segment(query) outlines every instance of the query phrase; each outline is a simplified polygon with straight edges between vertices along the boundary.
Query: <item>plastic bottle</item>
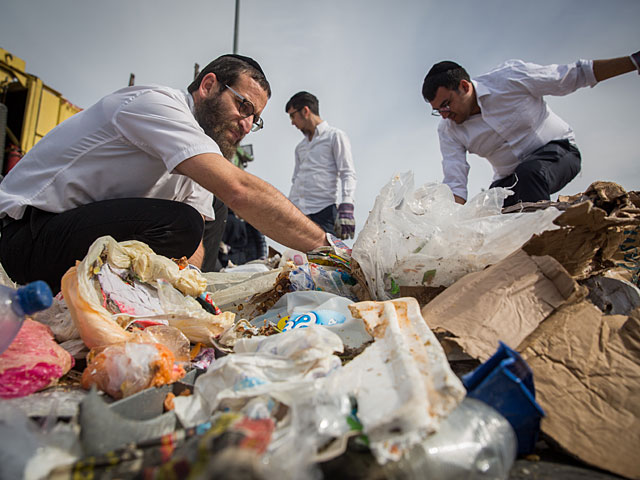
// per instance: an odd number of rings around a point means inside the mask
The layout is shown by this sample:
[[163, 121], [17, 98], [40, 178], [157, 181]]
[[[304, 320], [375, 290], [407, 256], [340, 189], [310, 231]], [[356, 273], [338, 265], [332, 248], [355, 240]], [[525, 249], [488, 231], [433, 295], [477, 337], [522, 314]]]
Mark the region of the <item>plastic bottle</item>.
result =
[[390, 480], [419, 480], [423, 479], [456, 480], [460, 479], [471, 480], [508, 480], [511, 468], [516, 457], [517, 441], [514, 431], [508, 421], [499, 413], [487, 404], [467, 396], [463, 401], [441, 424], [438, 432], [428, 437], [422, 442], [415, 445], [397, 462], [390, 462], [385, 465], [386, 478]]
[[24, 321], [25, 315], [30, 315], [34, 313], [50, 307], [53, 300], [52, 293], [48, 285], [43, 281], [35, 281], [17, 289], [13, 289], [6, 286], [0, 285], [0, 355], [6, 350], [16, 336]]

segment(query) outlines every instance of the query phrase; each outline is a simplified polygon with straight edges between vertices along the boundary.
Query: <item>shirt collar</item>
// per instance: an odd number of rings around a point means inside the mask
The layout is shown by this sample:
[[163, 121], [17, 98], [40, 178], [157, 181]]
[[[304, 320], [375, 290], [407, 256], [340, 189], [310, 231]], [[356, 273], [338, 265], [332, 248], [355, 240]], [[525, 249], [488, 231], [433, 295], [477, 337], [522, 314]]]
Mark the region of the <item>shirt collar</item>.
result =
[[477, 98], [479, 98], [487, 95], [491, 92], [490, 91], [487, 86], [484, 85], [481, 81], [473, 80], [472, 81], [476, 94]]
[[318, 124], [316, 128], [316, 132], [318, 135], [323, 133], [329, 128], [327, 122], [323, 120], [320, 124]]
[[476, 99], [481, 110], [481, 114], [484, 109], [482, 105], [483, 103], [483, 98], [491, 93], [487, 86], [480, 81], [472, 80], [472, 81], [476, 95]]
[[185, 95], [187, 103], [189, 108], [192, 113], [195, 113], [195, 105], [194, 100], [192, 94], [188, 93], [188, 91], [182, 89], [182, 93]]

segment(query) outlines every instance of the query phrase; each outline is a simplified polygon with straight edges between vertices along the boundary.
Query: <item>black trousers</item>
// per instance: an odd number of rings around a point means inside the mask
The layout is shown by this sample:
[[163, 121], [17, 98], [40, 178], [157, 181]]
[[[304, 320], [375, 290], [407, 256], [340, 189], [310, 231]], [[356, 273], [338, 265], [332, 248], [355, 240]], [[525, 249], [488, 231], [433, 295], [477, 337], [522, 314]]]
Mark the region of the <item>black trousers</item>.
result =
[[519, 202], [536, 202], [542, 200], [550, 200], [550, 195], [557, 192], [570, 182], [580, 172], [581, 155], [578, 149], [567, 140], [554, 140], [527, 155], [516, 169], [514, 173], [491, 184], [489, 188], [500, 187], [506, 187], [513, 190], [515, 194], [505, 199], [504, 208]]
[[111, 235], [116, 241], [137, 240], [144, 242], [158, 254], [178, 258], [184, 256], [190, 257], [198, 247], [203, 233], [203, 219], [200, 213], [191, 206], [178, 202], [159, 199], [136, 198], [101, 201], [81, 206], [65, 212], [56, 214], [28, 207], [22, 219], [3, 224], [0, 240], [0, 261], [11, 279], [20, 284], [38, 280], [46, 281], [54, 293], [59, 292], [61, 278], [67, 270], [85, 257], [90, 246], [100, 236]]
[[321, 227], [325, 232], [335, 235], [334, 226], [337, 215], [337, 209], [336, 205], [330, 205], [325, 208], [315, 213], [307, 215], [307, 217], [313, 221]]
[[229, 208], [219, 198], [214, 197], [213, 207], [215, 216], [215, 221], [205, 221], [203, 240], [203, 245], [205, 252], [201, 270], [207, 272], [219, 271], [222, 266], [218, 260], [219, 248], [225, 231], [227, 227], [227, 220], [229, 216]]

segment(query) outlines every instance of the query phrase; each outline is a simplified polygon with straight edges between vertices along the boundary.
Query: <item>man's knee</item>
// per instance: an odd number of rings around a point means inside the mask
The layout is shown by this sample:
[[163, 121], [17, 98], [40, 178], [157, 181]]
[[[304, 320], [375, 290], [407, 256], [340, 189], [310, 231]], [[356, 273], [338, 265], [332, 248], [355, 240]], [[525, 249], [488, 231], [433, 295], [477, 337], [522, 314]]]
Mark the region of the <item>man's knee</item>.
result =
[[168, 239], [162, 238], [166, 248], [172, 248], [172, 244], [179, 248], [187, 250], [192, 250], [191, 253], [195, 252], [203, 237], [205, 223], [201, 214], [194, 208], [185, 204], [176, 202], [175, 209], [172, 213], [173, 217], [167, 226], [170, 232], [172, 238]]
[[516, 182], [512, 189], [515, 194], [505, 200], [505, 206], [513, 205], [518, 202], [536, 202], [542, 200], [548, 200], [550, 197], [549, 184], [543, 167], [540, 161], [533, 160], [521, 164], [515, 169]]

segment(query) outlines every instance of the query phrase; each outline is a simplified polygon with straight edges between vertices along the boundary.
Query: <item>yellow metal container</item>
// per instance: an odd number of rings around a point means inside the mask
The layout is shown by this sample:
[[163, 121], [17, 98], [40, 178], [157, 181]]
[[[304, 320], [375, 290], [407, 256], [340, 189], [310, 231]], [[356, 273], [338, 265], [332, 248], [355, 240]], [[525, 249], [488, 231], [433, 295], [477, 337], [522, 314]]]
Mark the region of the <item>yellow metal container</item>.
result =
[[[25, 71], [26, 65], [25, 61], [0, 48], [0, 100], [7, 108], [6, 132], [0, 131], [0, 136], [7, 135], [3, 145], [15, 144], [25, 153], [34, 146], [43, 136], [60, 123], [81, 110], [63, 97], [60, 93], [44, 84], [41, 79]], [[0, 146], [3, 144], [1, 136]]]

